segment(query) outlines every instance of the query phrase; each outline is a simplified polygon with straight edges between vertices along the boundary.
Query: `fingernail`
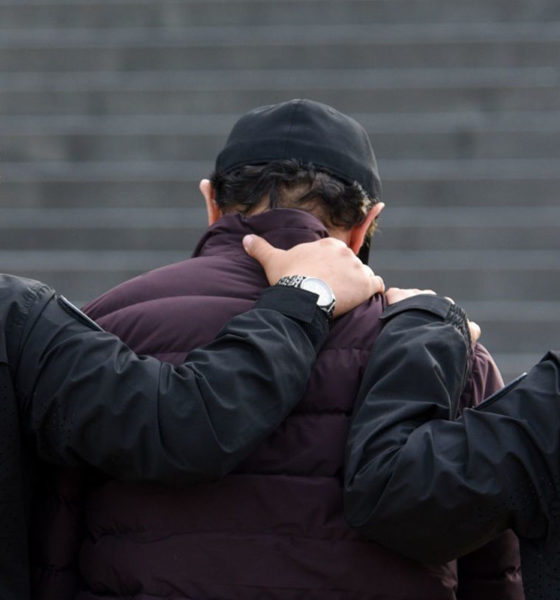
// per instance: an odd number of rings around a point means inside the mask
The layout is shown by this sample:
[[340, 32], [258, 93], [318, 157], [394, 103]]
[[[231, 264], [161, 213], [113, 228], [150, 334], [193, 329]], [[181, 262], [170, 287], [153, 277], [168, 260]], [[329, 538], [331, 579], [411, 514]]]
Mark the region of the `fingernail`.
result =
[[254, 236], [251, 234], [249, 234], [244, 236], [242, 241], [243, 245], [243, 246], [246, 250], [250, 249], [250, 248], [254, 241]]

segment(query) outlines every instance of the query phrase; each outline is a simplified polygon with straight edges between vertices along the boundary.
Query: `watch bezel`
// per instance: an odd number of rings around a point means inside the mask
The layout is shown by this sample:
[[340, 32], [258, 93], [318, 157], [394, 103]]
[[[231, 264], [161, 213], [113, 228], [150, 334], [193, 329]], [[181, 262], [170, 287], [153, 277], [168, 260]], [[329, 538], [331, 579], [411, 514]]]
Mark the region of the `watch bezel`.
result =
[[[299, 287], [307, 291], [317, 294], [319, 296], [317, 303], [319, 307], [326, 309], [336, 300], [333, 292], [329, 285], [322, 279], [315, 277], [305, 277], [301, 282]], [[316, 287], [320, 288], [320, 293], [316, 292]]]

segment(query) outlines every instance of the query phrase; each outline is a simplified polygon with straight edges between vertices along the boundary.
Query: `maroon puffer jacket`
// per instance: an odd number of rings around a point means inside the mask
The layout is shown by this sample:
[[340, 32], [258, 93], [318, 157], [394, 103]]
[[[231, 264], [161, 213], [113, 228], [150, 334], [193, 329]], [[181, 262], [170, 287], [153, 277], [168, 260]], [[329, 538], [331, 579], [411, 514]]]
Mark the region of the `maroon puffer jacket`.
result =
[[[427, 567], [405, 559], [374, 544], [362, 541], [346, 525], [342, 516], [341, 473], [347, 428], [361, 375], [380, 329], [381, 297], [377, 297], [337, 321], [317, 362], [307, 395], [283, 426], [232, 474], [221, 481], [179, 490], [109, 481], [96, 485], [86, 494], [86, 534], [82, 539], [79, 564], [85, 590], [76, 596], [81, 600], [123, 597], [139, 599], [167, 598], [212, 599], [408, 599], [450, 600], [457, 597], [458, 563]], [[158, 269], [118, 286], [85, 308], [105, 328], [122, 337], [135, 351], [175, 363], [183, 361], [188, 351], [211, 340], [229, 317], [249, 307], [267, 283], [259, 266], [242, 251], [241, 238], [247, 232], [256, 232], [281, 248], [327, 236], [326, 230], [313, 216], [296, 210], [278, 209], [245, 220], [238, 215], [224, 217], [205, 234], [194, 253], [196, 258]], [[469, 558], [473, 577], [458, 578], [466, 593], [460, 598], [522, 599], [515, 539], [506, 536], [478, 559]], [[468, 403], [479, 400], [499, 386], [501, 379], [487, 353], [480, 347], [468, 392]], [[49, 573], [41, 573], [44, 590], [49, 589]]]

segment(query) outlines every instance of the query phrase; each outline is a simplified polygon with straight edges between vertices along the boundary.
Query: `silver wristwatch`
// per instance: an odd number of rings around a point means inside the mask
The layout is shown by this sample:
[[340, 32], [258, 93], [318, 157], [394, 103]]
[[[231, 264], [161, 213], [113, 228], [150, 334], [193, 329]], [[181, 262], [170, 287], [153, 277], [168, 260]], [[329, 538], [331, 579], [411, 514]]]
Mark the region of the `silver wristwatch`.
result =
[[324, 311], [329, 320], [333, 318], [336, 301], [335, 295], [329, 285], [321, 279], [313, 277], [308, 277], [301, 275], [283, 276], [276, 284], [280, 285], [298, 288], [311, 292], [317, 295], [317, 307]]

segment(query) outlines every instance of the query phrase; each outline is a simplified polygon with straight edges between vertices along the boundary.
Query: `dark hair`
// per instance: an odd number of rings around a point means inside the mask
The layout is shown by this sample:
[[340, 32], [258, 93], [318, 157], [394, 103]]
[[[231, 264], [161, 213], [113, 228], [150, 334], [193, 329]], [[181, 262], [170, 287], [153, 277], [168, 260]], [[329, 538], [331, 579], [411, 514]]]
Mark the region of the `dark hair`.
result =
[[236, 212], [247, 214], [262, 203], [263, 199], [268, 198], [268, 208], [298, 208], [313, 213], [326, 224], [349, 229], [362, 223], [371, 207], [377, 202], [376, 198], [371, 198], [357, 182], [347, 183], [311, 164], [304, 164], [296, 160], [279, 160], [260, 165], [245, 165], [225, 173], [216, 171], [211, 175], [211, 181], [216, 193], [216, 201], [223, 213]]

